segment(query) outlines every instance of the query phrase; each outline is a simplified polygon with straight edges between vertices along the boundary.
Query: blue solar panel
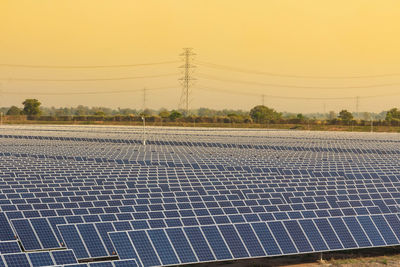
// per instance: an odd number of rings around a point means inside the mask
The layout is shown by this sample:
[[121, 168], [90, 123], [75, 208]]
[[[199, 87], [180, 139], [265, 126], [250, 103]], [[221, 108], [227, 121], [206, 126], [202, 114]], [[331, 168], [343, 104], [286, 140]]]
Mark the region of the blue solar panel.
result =
[[36, 219], [31, 219], [30, 221], [40, 241], [45, 249], [55, 248], [59, 248], [61, 247], [52, 229], [46, 219], [42, 218], [38, 218]]
[[15, 253], [21, 252], [21, 250], [20, 246], [17, 241], [3, 241], [5, 242], [0, 242], [0, 254], [4, 254]]
[[78, 259], [87, 258], [89, 258], [89, 254], [86, 248], [82, 239], [74, 225], [59, 225], [58, 228], [66, 245], [68, 248], [73, 250], [75, 254]]
[[368, 236], [374, 246], [385, 246], [385, 243], [382, 237], [376, 228], [369, 216], [358, 216], [357, 218], [363, 228], [365, 232]]
[[114, 266], [112, 262], [110, 261], [108, 262], [97, 262], [89, 263], [88, 265], [91, 267], [112, 267]]
[[328, 250], [328, 247], [325, 242], [323, 238], [315, 225], [312, 220], [300, 220], [299, 222], [304, 232], [314, 249], [314, 251], [323, 251]]
[[160, 258], [162, 264], [165, 265], [171, 265], [178, 264], [180, 263], [168, 238], [164, 231], [165, 230], [159, 229], [155, 230], [149, 230], [148, 233], [150, 239], [152, 243]]
[[156, 252], [153, 247], [145, 231], [132, 231], [127, 233], [130, 236], [131, 240], [134, 245], [140, 262], [145, 266], [156, 266], [161, 265], [161, 263]]
[[[91, 258], [104, 257], [109, 255], [95, 227], [91, 224], [78, 224], [77, 227], [81, 237], [85, 244], [89, 252]], [[68, 242], [67, 245], [68, 247]]]
[[[118, 230], [116, 228], [115, 230], [112, 223], [96, 223], [96, 227], [99, 233], [104, 244], [108, 251], [108, 255], [113, 255], [116, 253], [113, 245], [110, 238], [109, 237], [108, 233]], [[128, 221], [124, 223], [128, 223], [128, 225], [130, 225]], [[127, 229], [130, 230], [132, 229]]]
[[246, 248], [242, 242], [233, 225], [219, 225], [218, 227], [227, 244], [231, 251], [234, 258], [244, 258], [249, 257], [249, 255]]
[[27, 254], [21, 253], [17, 253], [19, 254], [7, 254], [3, 255], [4, 260], [8, 267], [18, 267], [31, 266], [31, 265], [27, 257]]
[[114, 233], [109, 233], [110, 238], [112, 241], [115, 248], [120, 259], [137, 259], [138, 257], [132, 244], [127, 232], [112, 232]]
[[382, 215], [375, 215], [371, 217], [376, 226], [379, 230], [387, 245], [397, 245], [400, 243], [399, 242], [388, 224], [387, 223], [385, 219]]
[[200, 229], [201, 228], [195, 227], [187, 227], [189, 228], [184, 228], [184, 232], [185, 232], [188, 239], [193, 248], [193, 249], [197, 256], [199, 261], [211, 261], [215, 260], [215, 258], [212, 251], [208, 245], [206, 240], [203, 234]]
[[283, 222], [277, 221], [279, 222], [268, 222], [268, 225], [276, 239], [281, 249], [284, 254], [292, 254], [297, 253], [297, 250], [290, 237], [284, 227], [282, 223]]
[[4, 213], [0, 213], [0, 225], [3, 227], [0, 227], [0, 241], [16, 240], [12, 229]]
[[38, 252], [34, 253], [29, 253], [28, 256], [33, 267], [46, 266], [54, 265], [55, 264], [53, 261], [51, 256], [49, 252]]
[[252, 257], [256, 257], [267, 256], [252, 228], [250, 224], [237, 224], [235, 225], [237, 232], [238, 232], [246, 247], [249, 253]]
[[197, 259], [188, 241], [187, 240], [183, 231], [181, 228], [168, 228], [167, 227], [166, 232], [182, 264], [183, 263], [192, 263], [197, 262]]
[[216, 226], [203, 226], [201, 228], [204, 234], [204, 235], [213, 251], [217, 260], [225, 260], [232, 259], [233, 257], [229, 250]]
[[55, 264], [59, 265], [72, 264], [77, 263], [77, 260], [72, 250], [60, 250], [56, 251], [52, 251], [51, 254], [54, 260]]
[[17, 233], [18, 237], [22, 244], [25, 250], [29, 251], [30, 250], [38, 250], [42, 249], [41, 243], [40, 242], [35, 234], [34, 230], [29, 222], [29, 220], [22, 219], [20, 220], [13, 220], [12, 223]]
[[297, 221], [284, 221], [284, 224], [287, 230], [298, 250], [298, 251], [303, 253], [306, 252], [310, 252], [314, 251], [307, 239]]
[[113, 261], [113, 263], [114, 267], [138, 267], [138, 265], [136, 261], [137, 260], [121, 260], [117, 261]]
[[341, 242], [345, 248], [355, 248], [358, 246], [357, 245], [352, 236], [343, 222], [341, 218], [329, 218], [329, 221], [334, 229]]
[[[122, 259], [146, 259], [147, 264], [175, 264], [302, 253], [355, 248], [396, 245], [400, 243], [400, 220], [398, 214], [400, 172], [397, 167], [398, 137], [384, 134], [373, 136], [369, 134], [295, 132], [246, 130], [174, 129], [157, 128], [147, 146], [140, 145], [139, 130], [135, 128], [106, 127], [102, 128], [90, 127], [85, 128], [45, 126], [39, 128], [27, 126], [2, 128], [0, 147], [0, 225], [0, 252], [21, 252], [15, 242], [8, 247], [1, 242], [20, 240], [25, 250], [72, 248], [80, 260], [117, 256]], [[137, 235], [145, 241], [138, 245], [129, 235]], [[115, 266], [115, 262], [105, 260], [100, 263]], [[77, 264], [74, 256], [71, 264]]]
[[328, 247], [333, 250], [334, 249], [343, 249], [343, 247], [341, 243], [333, 229], [330, 225], [327, 219], [316, 219], [314, 221], [320, 232], [324, 238], [327, 243]]

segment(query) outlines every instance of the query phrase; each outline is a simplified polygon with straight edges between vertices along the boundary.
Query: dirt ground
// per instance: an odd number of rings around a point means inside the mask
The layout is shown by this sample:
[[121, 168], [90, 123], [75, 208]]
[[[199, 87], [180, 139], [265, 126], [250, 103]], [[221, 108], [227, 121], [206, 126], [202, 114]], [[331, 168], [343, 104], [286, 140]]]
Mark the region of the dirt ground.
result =
[[289, 256], [266, 258], [253, 259], [221, 262], [198, 264], [196, 267], [264, 267], [316, 267], [323, 267], [327, 266], [338, 267], [384, 267], [400, 267], [400, 247], [390, 247], [386, 248], [379, 248], [371, 249], [353, 250], [337, 252], [323, 253], [321, 262], [321, 253], [308, 254]]

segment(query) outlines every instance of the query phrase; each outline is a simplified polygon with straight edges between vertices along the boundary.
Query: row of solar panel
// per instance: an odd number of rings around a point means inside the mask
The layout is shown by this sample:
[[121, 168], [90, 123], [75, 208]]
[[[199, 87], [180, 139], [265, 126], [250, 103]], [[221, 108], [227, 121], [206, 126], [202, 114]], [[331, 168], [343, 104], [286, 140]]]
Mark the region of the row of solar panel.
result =
[[156, 197], [136, 198], [129, 198], [131, 195], [115, 195], [108, 195], [70, 196], [50, 198], [48, 197], [26, 198], [27, 194], [13, 194], [3, 195], [0, 199], [0, 208], [5, 211], [17, 210], [52, 209], [75, 208], [106, 208], [118, 206], [132, 206], [133, 210], [139, 212], [144, 210], [149, 211], [155, 211], [177, 209], [200, 208], [205, 207], [209, 208], [218, 207], [237, 207], [258, 206], [278, 205], [277, 208], [290, 209], [290, 205], [309, 205], [321, 203], [329, 203], [328, 207], [335, 208], [339, 207], [336, 203], [347, 203], [346, 206], [371, 206], [367, 203], [373, 203], [384, 202], [388, 204], [400, 203], [400, 193], [383, 193], [338, 195], [297, 197], [293, 197], [293, 193], [260, 194], [258, 198], [251, 197], [254, 195], [247, 195], [246, 198], [242, 198], [237, 194], [215, 195], [183, 197], [168, 197], [160, 198]]
[[132, 220], [155, 220], [166, 219], [164, 220], [179, 218], [183, 221], [190, 220], [194, 218], [211, 217], [216, 220], [220, 216], [227, 216], [231, 218], [242, 218], [242, 220], [279, 220], [291, 218], [302, 218], [327, 217], [342, 216], [396, 213], [400, 210], [399, 205], [383, 205], [360, 207], [348, 207], [331, 209], [329, 208], [320, 209], [315, 205], [308, 210], [299, 203], [294, 210], [288, 211], [281, 211], [275, 208], [269, 210], [262, 206], [256, 206], [246, 209], [224, 208], [197, 209], [175, 210], [159, 212], [129, 212], [130, 209], [120, 209], [110, 210], [110, 213], [104, 213], [96, 214], [87, 212], [80, 210], [45, 210], [25, 212], [15, 211], [8, 211], [1, 214], [0, 218], [5, 217], [9, 220], [29, 218], [45, 218], [57, 216], [64, 217], [68, 220], [74, 221], [79, 220], [86, 222], [115, 221]]
[[29, 218], [38, 220], [47, 218], [51, 219], [55, 216], [60, 218], [64, 217], [65, 221], [73, 223], [80, 222], [111, 222], [131, 220], [144, 220], [148, 221], [149, 225], [169, 225], [178, 220], [183, 225], [202, 225], [216, 222], [225, 221], [239, 222], [244, 221], [250, 222], [257, 221], [264, 221], [307, 218], [316, 218], [359, 215], [369, 215], [395, 213], [399, 212], [399, 207], [394, 205], [381, 207], [377, 206], [350, 208], [326, 209], [304, 210], [283, 212], [279, 211], [275, 212], [265, 212], [261, 209], [255, 212], [242, 213], [225, 211], [220, 209], [184, 210], [188, 213], [180, 213], [176, 211], [172, 211], [164, 214], [162, 213], [123, 213], [96, 215], [70, 215], [65, 216], [50, 212], [44, 217], [39, 216], [23, 217], [21, 213], [15, 213], [7, 212], [0, 215], [0, 220], [7, 224], [7, 219], [12, 220]]
[[63, 251], [43, 252], [17, 253], [0, 255], [0, 267], [34, 267], [55, 266], [82, 267], [134, 267], [138, 266], [135, 259], [126, 260], [104, 261], [100, 262], [84, 263], [78, 263], [72, 251], [68, 250]]
[[[396, 181], [398, 177], [398, 170], [391, 165], [384, 166], [384, 164], [367, 167], [355, 165], [344, 165], [331, 167], [324, 165], [319, 162], [308, 162], [306, 165], [298, 161], [287, 162], [291, 163], [291, 167], [279, 168], [273, 167], [264, 161], [259, 161], [243, 162], [243, 165], [247, 163], [250, 167], [243, 167], [239, 165], [231, 163], [227, 160], [221, 162], [221, 165], [215, 165], [211, 162], [204, 162], [201, 169], [193, 167], [199, 166], [197, 163], [185, 164], [174, 163], [175, 166], [168, 166], [168, 163], [158, 158], [151, 162], [152, 166], [143, 166], [139, 164], [126, 164], [121, 166], [113, 164], [105, 164], [109, 162], [102, 162], [100, 169], [96, 168], [99, 162], [90, 162], [86, 163], [69, 161], [64, 164], [60, 164], [61, 162], [45, 160], [28, 160], [24, 158], [25, 166], [19, 157], [8, 156], [10, 157], [0, 157], [4, 163], [0, 169], [6, 173], [10, 177], [20, 178], [39, 177], [46, 180], [52, 177], [64, 178], [75, 174], [79, 177], [88, 178], [121, 178], [152, 177], [156, 175], [162, 178], [175, 178], [177, 174], [182, 175], [203, 178], [211, 173], [213, 177], [240, 177], [244, 175], [251, 177], [266, 176], [284, 178], [301, 179], [308, 178], [321, 181], [328, 180], [342, 180], [345, 178], [358, 181], [365, 179], [380, 179], [380, 174], [389, 175]], [[34, 170], [43, 165], [50, 167], [40, 173], [35, 173]], [[67, 168], [67, 166], [85, 167], [85, 171], [79, 172], [73, 169]], [[180, 168], [176, 165], [182, 165]], [[214, 163], [218, 159], [213, 160]], [[13, 173], [9, 172], [12, 169]]]
[[[142, 166], [138, 164], [126, 164], [121, 166], [102, 162], [90, 162], [86, 164], [71, 161], [65, 162], [53, 162], [45, 159], [35, 160], [24, 159], [23, 161], [17, 157], [10, 156], [8, 157], [0, 157], [4, 163], [0, 169], [5, 173], [6, 177], [19, 178], [28, 178], [37, 177], [46, 180], [52, 177], [60, 179], [68, 177], [77, 173], [77, 178], [130, 178], [159, 177], [162, 179], [171, 179], [176, 178], [176, 175], [193, 178], [205, 178], [211, 175], [211, 177], [225, 177], [232, 178], [245, 176], [249, 178], [263, 176], [267, 176], [273, 179], [281, 178], [296, 179], [310, 179], [318, 181], [337, 180], [341, 181], [345, 178], [351, 180], [359, 181], [364, 179], [369, 180], [375, 180], [380, 178], [380, 173], [393, 179], [393, 181], [398, 181], [399, 175], [398, 169], [394, 168], [392, 164], [387, 166], [381, 165], [371, 165], [371, 167], [361, 167], [357, 165], [328, 167], [318, 162], [296, 165], [296, 161], [286, 163], [291, 163], [291, 168], [283, 168], [267, 167], [269, 164], [264, 161], [256, 162], [247, 162], [250, 166], [248, 167], [236, 166], [230, 166], [231, 162], [227, 161], [220, 165], [214, 165], [210, 162], [204, 162], [203, 169], [195, 168], [198, 163], [188, 164], [180, 164], [188, 166], [177, 167], [178, 163], [174, 163], [175, 166], [164, 166], [168, 164], [160, 159], [155, 159], [151, 162], [152, 166]], [[40, 173], [35, 173], [35, 169], [45, 165], [49, 168]], [[79, 172], [75, 169], [68, 168], [68, 166], [85, 167], [85, 171]], [[100, 164], [101, 168], [95, 168]]]
[[147, 212], [160, 212], [193, 210], [195, 212], [203, 210], [234, 208], [240, 213], [260, 212], [287, 211], [325, 209], [331, 209], [347, 207], [362, 207], [381, 206], [381, 207], [400, 204], [400, 198], [381, 198], [373, 200], [362, 197], [353, 198], [354, 200], [347, 201], [342, 198], [333, 196], [329, 197], [319, 197], [303, 199], [286, 197], [292, 203], [284, 204], [282, 198], [235, 200], [203, 201], [187, 201], [187, 199], [178, 200], [176, 199], [164, 199], [164, 203], [159, 203], [162, 199], [157, 199], [103, 200], [89, 201], [85, 200], [80, 197], [70, 197], [66, 199], [60, 199], [58, 203], [39, 203], [40, 199], [36, 199], [34, 204], [30, 203], [21, 203], [26, 201], [30, 202], [30, 199], [0, 200], [0, 208], [3, 212], [16, 211], [20, 211], [24, 212], [31, 211], [42, 212], [45, 210], [53, 210], [59, 212], [66, 212], [76, 214], [100, 214], [120, 212], [130, 212], [134, 213]]
[[[69, 183], [65, 182], [52, 184], [42, 180], [35, 180], [35, 182], [30, 181], [26, 183], [18, 182], [13, 178], [9, 178], [8, 182], [5, 181], [0, 184], [0, 189], [5, 193], [24, 192], [28, 193], [55, 192], [56, 196], [61, 196], [67, 192], [72, 192], [84, 190], [99, 192], [98, 194], [109, 194], [118, 193], [125, 194], [168, 193], [167, 189], [172, 193], [194, 190], [193, 188], [202, 187], [202, 191], [208, 191], [223, 190], [227, 192], [230, 190], [244, 190], [244, 193], [270, 193], [297, 192], [300, 196], [308, 191], [329, 192], [332, 194], [340, 194], [340, 190], [354, 190], [353, 193], [357, 193], [361, 189], [360, 193], [386, 192], [381, 190], [387, 189], [398, 193], [398, 187], [400, 183], [384, 182], [365, 183], [356, 185], [351, 184], [343, 185], [323, 185], [325, 182], [320, 185], [316, 182], [292, 183], [279, 183], [272, 180], [268, 180], [268, 177], [261, 177], [256, 180], [250, 180], [246, 181], [244, 177], [237, 180], [229, 180], [225, 181], [217, 178], [200, 180], [190, 179], [186, 181], [172, 182], [166, 182], [155, 179], [150, 179], [136, 182], [130, 181], [109, 182], [112, 184], [105, 185], [104, 179], [95, 179], [89, 184], [86, 180], [86, 185], [80, 182]], [[104, 183], [100, 186], [96, 183]], [[75, 177], [70, 179], [78, 180]], [[350, 195], [353, 192], [349, 191]]]
[[[236, 166], [229, 166], [229, 162], [224, 163], [221, 167], [214, 169], [212, 164], [208, 163], [201, 169], [192, 168], [194, 164], [188, 166], [183, 168], [176, 167], [162, 166], [162, 161], [153, 161], [153, 167], [133, 164], [118, 166], [102, 164], [100, 169], [93, 164], [84, 164], [85, 171], [79, 172], [66, 166], [84, 167], [82, 165], [69, 162], [66, 164], [57, 164], [44, 160], [35, 162], [29, 161], [24, 165], [21, 160], [10, 157], [2, 158], [4, 165], [0, 168], [7, 177], [21, 179], [39, 177], [44, 180], [54, 177], [60, 179], [66, 178], [74, 175], [78, 178], [106, 178], [110, 179], [117, 178], [132, 180], [136, 178], [155, 177], [162, 179], [175, 179], [177, 174], [192, 178], [220, 177], [235, 178], [245, 176], [249, 178], [263, 176], [267, 176], [271, 179], [285, 178], [290, 179], [310, 179], [318, 181], [336, 180], [340, 181], [345, 178], [356, 181], [365, 180], [377, 180], [382, 175], [394, 182], [398, 182], [399, 178], [399, 171], [391, 165], [385, 167], [381, 165], [373, 165], [369, 168], [365, 168], [357, 166], [329, 167], [329, 169], [321, 169], [323, 165], [317, 164], [319, 163], [296, 166], [296, 162], [287, 162], [292, 164], [292, 169], [278, 169], [265, 167], [265, 162], [256, 163], [252, 162], [252, 167], [245, 168]], [[39, 174], [34, 172], [35, 168], [46, 165], [48, 171], [44, 171]], [[259, 163], [264, 168], [256, 167]]]
[[[257, 188], [245, 188], [233, 186], [224, 186], [212, 188], [206, 185], [201, 187], [197, 184], [191, 187], [180, 188], [180, 191], [173, 191], [177, 189], [165, 184], [161, 184], [157, 185], [160, 189], [167, 188], [172, 192], [148, 192], [154, 189], [154, 185], [148, 183], [149, 189], [129, 189], [101, 190], [88, 187], [76, 187], [70, 188], [66, 187], [63, 191], [51, 188], [18, 188], [19, 186], [13, 185], [0, 189], [1, 195], [0, 199], [21, 199], [19, 203], [49, 203], [77, 201], [95, 201], [115, 199], [132, 199], [143, 202], [137, 204], [158, 203], [192, 202], [209, 201], [216, 201], [233, 200], [241, 198], [257, 199], [281, 198], [293, 203], [293, 198], [301, 202], [308, 202], [323, 201], [336, 198], [339, 200], [356, 200], [365, 198], [370, 199], [379, 198], [396, 198], [400, 197], [399, 189], [392, 184], [379, 186], [371, 184], [370, 188], [362, 188], [356, 189], [343, 187], [339, 189], [327, 190], [320, 190], [315, 187], [295, 187], [290, 190], [282, 191]], [[202, 195], [204, 191], [208, 195]], [[141, 199], [151, 199], [152, 200], [143, 200]]]
[[[231, 143], [231, 144], [211, 142], [194, 142], [190, 140], [186, 141], [175, 141], [171, 140], [167, 141], [155, 140], [146, 140], [148, 145], [182, 146], [193, 147], [220, 148], [232, 148], [247, 149], [266, 150], [264, 149], [279, 151], [299, 151], [322, 152], [347, 153], [364, 154], [371, 154], [386, 155], [399, 154], [400, 152], [396, 150], [386, 150], [375, 148], [371, 149], [359, 148], [329, 147], [309, 147], [297, 145], [293, 146], [274, 145], [272, 144], [268, 145], [262, 144], [237, 144]], [[46, 140], [65, 141], [79, 141], [101, 143], [111, 143], [134, 144], [141, 144], [142, 140], [125, 139], [103, 138], [72, 137], [51, 136], [5, 135], [4, 133], [0, 138], [21, 139]]]
[[[125, 232], [111, 232], [109, 235], [121, 259], [135, 259], [143, 266], [152, 266], [193, 263], [224, 260], [261, 257], [325, 251], [395, 245], [400, 244], [400, 221], [396, 215], [367, 217], [369, 216], [292, 221], [244, 224], [232, 224], [212, 226], [173, 228], [131, 231]], [[392, 230], [384, 218], [391, 222], [396, 221], [396, 228]]]
[[[100, 233], [106, 228], [116, 231], [162, 228], [173, 227], [207, 225], [233, 223], [254, 222], [294, 219], [303, 219], [299, 216], [293, 216], [289, 217], [285, 216], [279, 217], [279, 214], [250, 214], [246, 216], [236, 215], [226, 216], [222, 215], [218, 216], [209, 216], [182, 218], [145, 220], [135, 220], [131, 218], [123, 218], [126, 220], [116, 221], [110, 221], [104, 222], [93, 220], [85, 220], [81, 216], [40, 218], [12, 220], [13, 230], [3, 216], [0, 221], [3, 226], [0, 233], [0, 240], [14, 240], [16, 235], [19, 239], [26, 250], [36, 250], [48, 248], [56, 248], [63, 247], [63, 241], [56, 225], [69, 224], [94, 223]], [[311, 213], [303, 218], [317, 218], [316, 213]], [[349, 216], [356, 214], [345, 214]], [[15, 235], [13, 229], [15, 230]]]
[[[342, 189], [355, 189], [374, 188], [373, 185], [380, 187], [395, 187], [400, 184], [395, 175], [388, 175], [387, 173], [378, 179], [372, 179], [354, 180], [359, 182], [348, 182], [353, 180], [343, 181], [344, 178], [321, 178], [253, 175], [251, 176], [245, 174], [235, 175], [219, 175], [214, 173], [209, 175], [205, 174], [198, 175], [176, 174], [167, 177], [159, 174], [147, 175], [138, 176], [130, 173], [129, 177], [112, 177], [108, 175], [92, 175], [82, 176], [75, 174], [67, 175], [63, 174], [58, 177], [52, 176], [47, 178], [37, 177], [26, 174], [17, 174], [17, 177], [11, 176], [8, 172], [4, 172], [4, 177], [1, 183], [2, 188], [7, 188], [7, 185], [21, 185], [22, 188], [30, 188], [41, 187], [46, 188], [71, 187], [94, 186], [89, 190], [98, 190], [129, 189], [134, 188], [135, 184], [139, 189], [141, 184], [160, 184], [167, 185], [173, 189], [191, 185], [202, 184], [209, 190], [222, 189], [250, 189], [263, 188], [273, 190], [279, 187], [283, 188], [295, 186], [303, 187], [303, 191], [309, 187], [314, 187], [319, 190]], [[58, 191], [67, 191], [67, 189], [62, 190], [58, 189]], [[139, 193], [133, 190], [132, 193]], [[42, 166], [47, 168], [49, 166]]]
[[78, 262], [72, 250], [56, 250], [58, 251], [42, 252], [18, 253], [4, 254], [0, 255], [0, 267], [29, 267], [50, 266], [59, 265], [74, 264], [78, 263]]
[[[57, 224], [58, 232], [54, 231], [46, 221], [36, 222], [41, 227], [40, 231], [33, 231], [28, 221], [18, 221], [19, 233], [26, 235], [20, 240], [26, 251], [32, 249], [57, 248], [61, 247], [64, 241], [67, 247], [74, 250], [77, 257], [81, 259], [106, 257], [115, 255], [115, 248], [121, 258], [120, 253], [114, 242], [110, 241], [107, 234], [120, 231], [128, 231], [132, 229], [140, 229], [140, 223], [142, 223], [142, 230], [135, 231], [151, 231], [164, 228], [166, 232], [170, 229], [179, 229], [176, 227], [170, 227], [166, 228], [162, 226], [151, 229], [148, 228], [145, 221], [133, 221], [121, 223], [92, 223], [70, 224], [65, 225], [61, 224]], [[340, 217], [316, 219], [310, 219], [262, 222], [231, 224], [219, 223], [218, 228], [222, 225], [254, 225], [265, 224], [270, 227], [271, 233], [279, 241], [286, 231], [293, 241], [297, 239], [300, 232], [292, 230], [291, 225], [293, 224], [302, 226], [304, 231], [303, 235], [310, 237], [310, 243], [315, 239], [315, 232], [307, 230], [304, 225], [313, 225], [320, 233], [327, 244], [331, 244], [335, 239], [339, 238], [342, 242], [347, 240], [352, 234], [356, 241], [359, 235], [366, 235], [370, 241], [368, 245], [348, 246], [344, 244], [337, 246], [327, 246], [331, 249], [343, 249], [372, 246], [382, 246], [400, 244], [398, 238], [400, 238], [400, 221], [398, 215], [394, 214], [387, 215], [359, 216]], [[286, 251], [282, 248], [282, 254], [305, 252], [300, 249], [292, 251]], [[202, 228], [215, 227], [215, 225], [206, 225], [202, 226], [191, 226], [182, 228], [189, 228], [193, 227]], [[286, 241], [278, 242], [281, 246], [291, 244], [290, 237]], [[308, 252], [322, 250], [314, 248], [315, 249]], [[347, 231], [351, 231], [349, 235]], [[56, 237], [60, 235], [63, 237]]]
[[[278, 221], [292, 219], [321, 218], [325, 218], [347, 216], [366, 215], [389, 214], [392, 212], [383, 213], [377, 208], [374, 213], [362, 208], [354, 209], [345, 208], [347, 209], [338, 209], [329, 211], [325, 210], [294, 212], [259, 213], [222, 215], [187, 217], [181, 218], [178, 213], [175, 217], [164, 219], [151, 219], [135, 218], [129, 213], [118, 214], [115, 216], [102, 217], [96, 216], [82, 216], [78, 215], [74, 216], [61, 216], [41, 218], [19, 219], [15, 219], [11, 220], [14, 228], [18, 232], [20, 223], [29, 221], [33, 222], [29, 228], [28, 232], [31, 231], [35, 232], [37, 228], [36, 223], [52, 225], [53, 231], [57, 232], [54, 225], [59, 224], [90, 223], [93, 222], [111, 222], [117, 225], [128, 221], [132, 221], [132, 229], [146, 229], [164, 227], [189, 226], [198, 225], [206, 225], [224, 223], [257, 222], [260, 221]], [[9, 225], [8, 221], [4, 214], [0, 214], [0, 222], [3, 226], [0, 232], [0, 240], [14, 240], [14, 233], [12, 229]], [[393, 213], [398, 213], [397, 210]]]

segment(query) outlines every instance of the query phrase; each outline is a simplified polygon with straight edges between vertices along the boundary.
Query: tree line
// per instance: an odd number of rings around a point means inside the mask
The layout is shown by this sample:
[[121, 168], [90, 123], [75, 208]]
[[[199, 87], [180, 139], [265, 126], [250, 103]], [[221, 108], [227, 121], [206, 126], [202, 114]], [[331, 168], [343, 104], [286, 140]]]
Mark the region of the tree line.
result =
[[240, 110], [216, 110], [205, 108], [198, 109], [188, 114], [181, 110], [168, 110], [163, 108], [159, 110], [150, 110], [152, 109], [139, 110], [126, 108], [124, 109], [115, 109], [100, 107], [94, 107], [78, 106], [74, 108], [50, 108], [42, 107], [40, 101], [36, 99], [26, 99], [22, 104], [22, 108], [14, 106], [7, 109], [6, 114], [10, 116], [26, 115], [28, 119], [56, 121], [56, 120], [101, 121], [140, 121], [142, 116], [145, 116], [147, 121], [177, 122], [236, 123], [279, 124], [299, 124], [323, 122], [327, 124], [350, 125], [367, 125], [370, 120], [378, 121], [380, 125], [387, 125], [400, 126], [400, 109], [393, 108], [384, 113], [384, 117], [373, 116], [369, 113], [363, 113], [361, 120], [359, 113], [357, 120], [353, 113], [347, 110], [342, 110], [337, 114], [331, 110], [324, 119], [309, 116], [301, 114], [286, 113], [278, 112], [272, 108], [261, 105], [253, 107], [249, 112]]

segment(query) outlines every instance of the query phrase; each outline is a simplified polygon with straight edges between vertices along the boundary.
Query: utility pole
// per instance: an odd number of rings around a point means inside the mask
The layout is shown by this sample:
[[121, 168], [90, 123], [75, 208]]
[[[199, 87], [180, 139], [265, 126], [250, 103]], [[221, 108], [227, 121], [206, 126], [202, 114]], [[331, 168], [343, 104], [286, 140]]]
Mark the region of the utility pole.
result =
[[359, 114], [359, 96], [357, 96], [356, 99], [356, 115], [358, 118]]
[[[0, 109], [2, 106], [1, 104], [3, 103], [2, 99], [3, 101], [3, 90], [2, 83], [0, 83]], [[3, 124], [3, 112], [0, 111], [0, 126], [4, 125]]]
[[146, 101], [146, 88], [143, 88], [143, 110], [141, 118], [142, 118], [143, 124], [143, 140], [142, 144], [145, 145], [146, 145], [146, 138], [145, 117]]
[[371, 120], [371, 133], [373, 133], [373, 118], [374, 120], [372, 113], [370, 114]]
[[194, 53], [192, 48], [183, 48], [184, 52], [180, 54], [184, 61], [184, 65], [183, 65], [179, 67], [183, 69], [183, 77], [179, 79], [181, 81], [182, 87], [182, 92], [180, 102], [180, 107], [184, 106], [186, 117], [189, 113], [189, 109], [190, 93], [190, 87], [192, 86], [193, 82], [196, 79], [192, 77], [194, 70], [196, 66], [192, 64], [193, 60], [193, 56], [197, 55]]
[[146, 88], [143, 88], [143, 114], [146, 108]]
[[265, 96], [266, 95], [262, 94], [262, 105], [265, 106]]

